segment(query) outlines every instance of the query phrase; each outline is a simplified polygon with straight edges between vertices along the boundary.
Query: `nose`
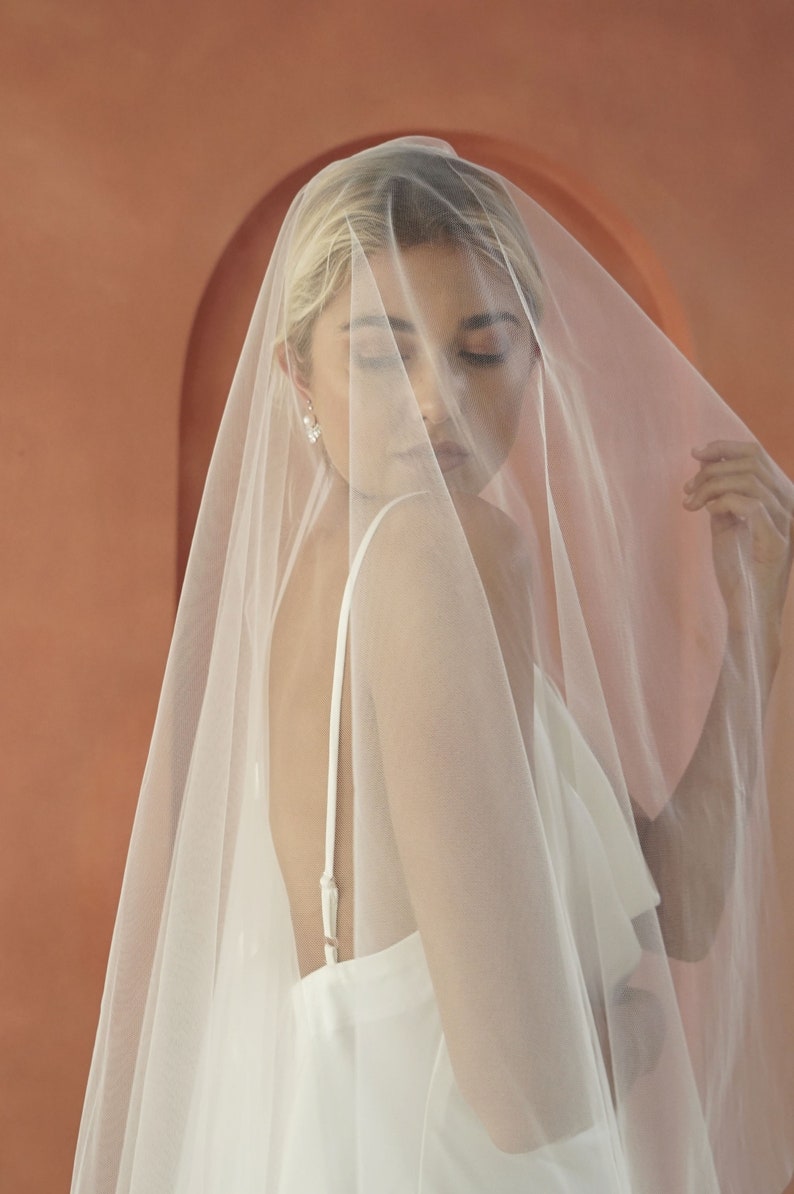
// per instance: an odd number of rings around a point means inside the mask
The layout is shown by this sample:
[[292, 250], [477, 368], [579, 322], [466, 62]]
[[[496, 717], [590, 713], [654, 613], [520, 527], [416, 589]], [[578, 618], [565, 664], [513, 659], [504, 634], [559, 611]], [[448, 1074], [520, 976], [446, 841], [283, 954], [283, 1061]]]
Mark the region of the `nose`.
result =
[[424, 420], [431, 424], [440, 424], [449, 419], [455, 404], [455, 380], [449, 367], [444, 361], [432, 363], [428, 362], [420, 375], [412, 379], [414, 392], [419, 410]]

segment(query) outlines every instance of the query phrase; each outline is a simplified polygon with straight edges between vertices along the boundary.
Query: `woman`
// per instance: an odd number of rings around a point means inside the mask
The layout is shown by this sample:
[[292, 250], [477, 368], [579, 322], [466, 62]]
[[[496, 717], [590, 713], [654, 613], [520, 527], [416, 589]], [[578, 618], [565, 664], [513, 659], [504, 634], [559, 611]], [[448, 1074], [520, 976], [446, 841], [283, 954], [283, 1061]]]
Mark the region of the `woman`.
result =
[[[411, 139], [382, 146], [324, 170], [295, 201], [275, 249], [227, 406], [202, 505], [131, 847], [75, 1170], [74, 1191], [509, 1192], [782, 1190], [789, 1170], [774, 1054], [761, 1034], [763, 954], [754, 931], [768, 910], [762, 717], [774, 673], [791, 552], [792, 486], [707, 387], [587, 255], [528, 199], [439, 143]], [[708, 1024], [678, 988], [673, 958], [696, 964], [695, 995], [710, 999]], [[729, 964], [740, 981], [721, 989]]]

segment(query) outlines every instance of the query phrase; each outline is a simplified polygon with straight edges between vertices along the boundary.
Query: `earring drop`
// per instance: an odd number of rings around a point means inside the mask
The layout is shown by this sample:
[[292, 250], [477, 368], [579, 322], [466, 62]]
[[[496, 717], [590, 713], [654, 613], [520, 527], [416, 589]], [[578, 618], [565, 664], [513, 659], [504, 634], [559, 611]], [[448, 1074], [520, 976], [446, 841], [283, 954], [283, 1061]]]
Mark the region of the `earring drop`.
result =
[[307, 412], [302, 419], [308, 440], [311, 444], [315, 443], [322, 433], [320, 425], [313, 413], [313, 407], [310, 399], [307, 403]]

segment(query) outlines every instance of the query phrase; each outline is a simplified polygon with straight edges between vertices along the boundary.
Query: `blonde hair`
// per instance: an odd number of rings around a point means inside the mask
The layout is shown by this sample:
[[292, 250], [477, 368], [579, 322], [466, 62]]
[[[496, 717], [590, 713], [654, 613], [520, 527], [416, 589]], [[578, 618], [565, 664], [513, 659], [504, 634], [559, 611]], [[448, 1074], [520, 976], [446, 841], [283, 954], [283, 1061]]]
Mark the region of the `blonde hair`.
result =
[[443, 150], [429, 146], [415, 147], [384, 145], [330, 165], [315, 177], [297, 199], [295, 223], [287, 253], [284, 288], [283, 337], [298, 362], [309, 367], [312, 330], [321, 311], [350, 279], [353, 236], [367, 257], [390, 244], [403, 249], [428, 244], [459, 244], [475, 250], [512, 276], [524, 297], [536, 325], [543, 309], [543, 284], [540, 268], [524, 225], [505, 187], [494, 175]]

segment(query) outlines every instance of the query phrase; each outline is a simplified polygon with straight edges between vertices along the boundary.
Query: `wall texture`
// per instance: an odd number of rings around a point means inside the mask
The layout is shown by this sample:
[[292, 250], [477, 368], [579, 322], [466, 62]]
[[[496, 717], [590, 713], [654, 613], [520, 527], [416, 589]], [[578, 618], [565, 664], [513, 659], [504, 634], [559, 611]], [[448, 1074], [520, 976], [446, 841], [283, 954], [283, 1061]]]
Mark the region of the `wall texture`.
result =
[[[401, 4], [256, 0], [4, 0], [0, 8], [0, 225], [2, 232], [0, 467], [2, 758], [0, 1062], [0, 1191], [39, 1194], [66, 1188], [128, 835], [163, 667], [174, 604], [180, 392], [189, 333], [213, 268], [244, 217], [279, 180], [337, 144], [398, 130], [460, 130], [523, 145], [584, 179], [634, 226], [662, 262], [682, 305], [699, 367], [789, 471], [794, 473], [794, 409], [791, 387], [794, 162], [790, 66], [794, 44], [794, 13], [785, 0], [494, 0], [401, 0]], [[792, 811], [781, 811], [779, 841], [794, 849]]]

